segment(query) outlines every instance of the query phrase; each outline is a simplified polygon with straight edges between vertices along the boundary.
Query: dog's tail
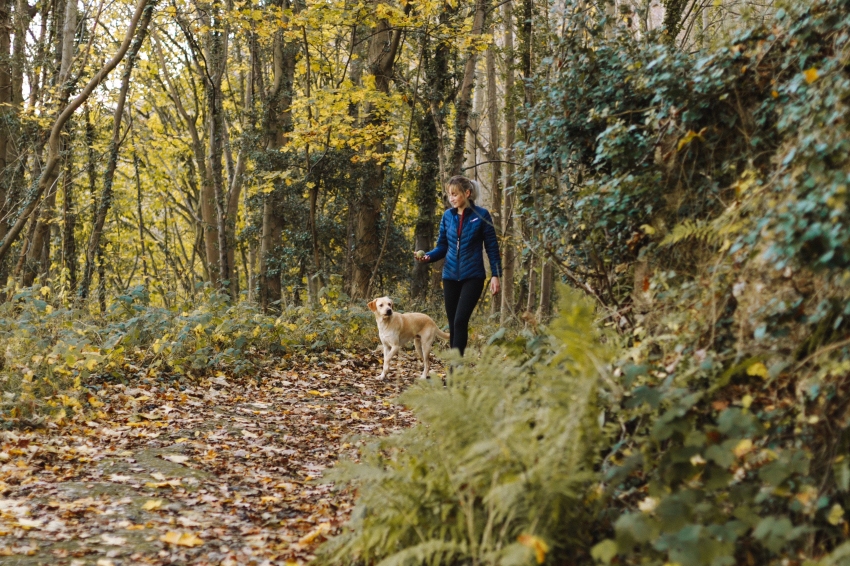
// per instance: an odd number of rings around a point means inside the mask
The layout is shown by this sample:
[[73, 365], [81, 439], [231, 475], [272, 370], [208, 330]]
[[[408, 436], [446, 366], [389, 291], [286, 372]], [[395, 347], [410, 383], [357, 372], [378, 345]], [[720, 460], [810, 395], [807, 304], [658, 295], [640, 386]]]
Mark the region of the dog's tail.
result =
[[438, 328], [437, 331], [437, 336], [444, 340], [449, 340], [450, 338], [450, 334]]

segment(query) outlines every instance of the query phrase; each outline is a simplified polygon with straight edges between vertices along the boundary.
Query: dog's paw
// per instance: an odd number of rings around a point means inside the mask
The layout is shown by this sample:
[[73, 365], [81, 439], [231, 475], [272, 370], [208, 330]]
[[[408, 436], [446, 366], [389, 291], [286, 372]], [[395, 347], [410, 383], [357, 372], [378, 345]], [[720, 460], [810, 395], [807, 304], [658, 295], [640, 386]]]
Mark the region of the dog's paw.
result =
[[386, 376], [383, 373], [375, 377], [376, 380], [384, 380]]

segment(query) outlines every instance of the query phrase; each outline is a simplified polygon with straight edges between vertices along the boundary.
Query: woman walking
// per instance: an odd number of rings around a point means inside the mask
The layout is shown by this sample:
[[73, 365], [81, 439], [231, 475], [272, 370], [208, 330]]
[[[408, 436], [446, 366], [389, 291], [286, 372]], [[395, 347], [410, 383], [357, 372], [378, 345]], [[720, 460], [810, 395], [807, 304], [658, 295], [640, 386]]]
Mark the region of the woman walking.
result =
[[416, 261], [427, 263], [446, 258], [442, 273], [445, 305], [450, 328], [450, 347], [457, 348], [463, 356], [468, 340], [468, 326], [475, 307], [482, 293], [486, 276], [482, 248], [486, 249], [491, 269], [490, 290], [493, 295], [500, 292], [501, 262], [497, 238], [491, 215], [486, 209], [475, 205], [480, 193], [478, 183], [463, 176], [454, 176], [447, 183], [446, 190], [451, 207], [443, 215], [436, 247], [422, 256], [420, 251], [415, 254]]

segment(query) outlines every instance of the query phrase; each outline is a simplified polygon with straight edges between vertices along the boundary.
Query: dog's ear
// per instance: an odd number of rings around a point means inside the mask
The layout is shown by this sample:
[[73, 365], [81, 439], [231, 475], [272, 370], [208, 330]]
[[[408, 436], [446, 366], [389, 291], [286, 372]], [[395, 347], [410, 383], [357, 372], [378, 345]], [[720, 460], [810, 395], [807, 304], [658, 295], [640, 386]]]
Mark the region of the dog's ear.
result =
[[376, 304], [376, 300], [373, 300], [367, 304], [368, 308], [373, 312], [376, 312], [377, 310]]

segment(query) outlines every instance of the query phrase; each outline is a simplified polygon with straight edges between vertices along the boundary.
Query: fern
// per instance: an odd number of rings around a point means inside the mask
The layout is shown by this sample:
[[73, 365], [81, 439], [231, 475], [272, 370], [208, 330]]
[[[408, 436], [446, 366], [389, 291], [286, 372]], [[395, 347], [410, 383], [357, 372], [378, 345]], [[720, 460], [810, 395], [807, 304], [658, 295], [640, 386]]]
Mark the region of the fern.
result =
[[331, 479], [355, 485], [360, 493], [352, 520], [342, 534], [322, 547], [319, 562], [327, 564], [357, 564], [414, 565], [466, 563], [501, 565], [535, 563], [534, 551], [516, 543], [520, 534], [531, 534], [546, 541], [554, 561], [585, 536], [588, 514], [592, 511], [583, 499], [592, 474], [592, 447], [598, 432], [595, 405], [598, 378], [611, 356], [593, 327], [593, 308], [574, 292], [564, 289], [559, 318], [552, 324], [550, 343], [522, 358], [510, 358], [495, 348], [486, 352], [475, 368], [457, 371], [445, 389], [439, 384], [425, 384], [411, 389], [401, 400], [416, 412], [420, 425], [366, 449], [361, 465], [348, 464], [337, 469]]
[[712, 245], [719, 244], [721, 240], [721, 236], [714, 225], [701, 220], [693, 220], [689, 219], [674, 227], [671, 233], [666, 236], [662, 241], [660, 245], [665, 246], [671, 246], [686, 240], [692, 239], [705, 242]]

